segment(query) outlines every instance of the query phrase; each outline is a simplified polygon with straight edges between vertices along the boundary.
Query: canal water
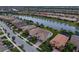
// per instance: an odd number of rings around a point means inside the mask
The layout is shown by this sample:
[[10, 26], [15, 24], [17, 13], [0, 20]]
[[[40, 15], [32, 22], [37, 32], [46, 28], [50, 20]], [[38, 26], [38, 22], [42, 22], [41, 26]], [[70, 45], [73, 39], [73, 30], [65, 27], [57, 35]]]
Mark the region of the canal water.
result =
[[79, 33], [79, 27], [74, 26], [64, 23], [59, 22], [56, 20], [57, 21], [49, 19], [47, 18], [48, 19], [37, 17], [28, 16], [24, 16], [18, 15], [20, 16], [16, 15], [15, 17], [23, 18], [21, 19], [23, 20], [24, 19], [33, 21], [35, 23], [39, 22], [37, 23], [42, 24], [45, 26], [47, 26], [54, 29], [58, 30], [62, 30], [63, 29], [64, 30], [73, 32], [78, 31]]

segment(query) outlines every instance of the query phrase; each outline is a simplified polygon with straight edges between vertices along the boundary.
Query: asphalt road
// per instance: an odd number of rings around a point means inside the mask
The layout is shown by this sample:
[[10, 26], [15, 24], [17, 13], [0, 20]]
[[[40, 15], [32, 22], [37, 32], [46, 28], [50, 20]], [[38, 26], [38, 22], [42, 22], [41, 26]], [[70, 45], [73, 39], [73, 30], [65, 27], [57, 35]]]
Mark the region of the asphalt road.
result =
[[10, 31], [10, 29], [5, 23], [0, 21], [1, 26], [8, 31], [6, 32], [11, 34], [9, 35], [11, 39], [14, 35], [15, 37], [15, 39], [16, 45], [22, 46], [21, 45], [25, 46], [22, 48], [27, 52], [38, 52], [38, 50], [34, 47], [25, 42], [24, 40], [19, 37], [15, 34], [14, 33], [11, 29]]

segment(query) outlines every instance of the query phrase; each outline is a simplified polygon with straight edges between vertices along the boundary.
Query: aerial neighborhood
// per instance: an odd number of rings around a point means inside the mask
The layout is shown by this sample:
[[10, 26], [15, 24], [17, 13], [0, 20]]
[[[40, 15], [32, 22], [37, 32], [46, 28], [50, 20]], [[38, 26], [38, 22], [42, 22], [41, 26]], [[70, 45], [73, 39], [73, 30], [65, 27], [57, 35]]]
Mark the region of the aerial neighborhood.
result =
[[[38, 10], [38, 6], [37, 8], [36, 6], [37, 10], [36, 8], [37, 11], [36, 12], [31, 9], [33, 8], [27, 7], [26, 6], [27, 10], [29, 8], [30, 10], [31, 11], [26, 11], [28, 10], [13, 12], [14, 11], [10, 12], [12, 11], [4, 12], [0, 12], [1, 13], [0, 16], [0, 52], [79, 52], [79, 18], [78, 14], [76, 15], [74, 14], [75, 12], [71, 14], [69, 12], [69, 15], [67, 10], [67, 13], [63, 13], [63, 12], [60, 13], [55, 11], [50, 13], [48, 9], [50, 9], [51, 8], [46, 8], [46, 10], [48, 10], [47, 12], [42, 9]], [[59, 8], [58, 11], [60, 10]], [[43, 11], [39, 11], [42, 10], [43, 10]]]

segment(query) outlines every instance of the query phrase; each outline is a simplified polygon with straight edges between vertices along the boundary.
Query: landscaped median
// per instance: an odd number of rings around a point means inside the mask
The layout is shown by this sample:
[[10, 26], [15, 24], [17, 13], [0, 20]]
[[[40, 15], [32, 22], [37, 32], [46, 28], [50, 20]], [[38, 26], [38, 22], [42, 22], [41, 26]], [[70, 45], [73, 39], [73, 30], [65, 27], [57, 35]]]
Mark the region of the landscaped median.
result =
[[13, 52], [22, 52], [24, 51], [20, 49], [19, 46], [15, 45], [17, 44], [15, 43], [11, 40], [12, 39], [8, 37], [3, 28], [1, 28], [3, 32], [4, 36], [1, 38], [4, 39], [2, 42], [5, 46], [6, 45], [9, 50]]
[[4, 35], [3, 37], [0, 38], [4, 40], [2, 41], [3, 45], [7, 47], [9, 50], [9, 51], [14, 52], [20, 52], [8, 39], [8, 37], [7, 39]]
[[14, 47], [12, 43], [7, 39], [3, 41], [3, 44], [7, 46], [10, 50], [12, 52], [21, 52], [15, 47]]
[[10, 49], [12, 52], [21, 52], [15, 47], [14, 47]]
[[11, 52], [21, 52], [16, 48], [18, 47], [14, 47], [12, 43], [7, 39], [8, 40], [4, 40], [3, 43], [5, 45], [9, 48]]
[[8, 40], [7, 39], [3, 41], [3, 44], [8, 46], [6, 47], [9, 47], [13, 44]]

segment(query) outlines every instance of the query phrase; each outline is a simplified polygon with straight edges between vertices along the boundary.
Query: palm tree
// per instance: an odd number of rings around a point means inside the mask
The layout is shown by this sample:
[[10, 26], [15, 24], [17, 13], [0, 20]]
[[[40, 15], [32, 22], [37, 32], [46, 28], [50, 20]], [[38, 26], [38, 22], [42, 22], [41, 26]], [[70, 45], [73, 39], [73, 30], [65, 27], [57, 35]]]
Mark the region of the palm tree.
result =
[[22, 44], [21, 47], [22, 48], [25, 46]]
[[15, 36], [12, 36], [13, 42], [15, 40]]

